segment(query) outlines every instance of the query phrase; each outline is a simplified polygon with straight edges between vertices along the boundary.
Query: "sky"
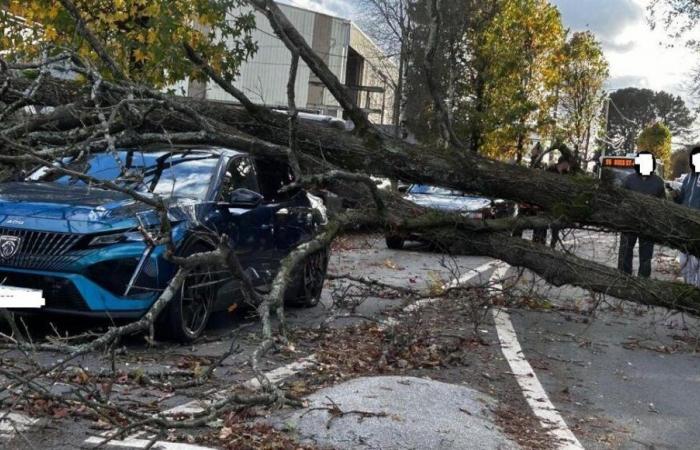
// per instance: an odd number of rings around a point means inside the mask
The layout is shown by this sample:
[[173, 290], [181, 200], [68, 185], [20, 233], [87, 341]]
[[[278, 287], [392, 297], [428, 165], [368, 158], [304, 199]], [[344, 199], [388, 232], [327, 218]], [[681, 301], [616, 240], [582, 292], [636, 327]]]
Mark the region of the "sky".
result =
[[[610, 90], [631, 86], [648, 88], [656, 90], [665, 90], [681, 96], [690, 101], [687, 86], [690, 75], [700, 63], [700, 56], [688, 49], [681, 43], [668, 38], [666, 33], [661, 27], [652, 31], [647, 21], [646, 7], [651, 0], [549, 0], [557, 6], [562, 14], [564, 25], [574, 31], [589, 30], [595, 34], [601, 42], [610, 65], [610, 78], [608, 84]], [[281, 2], [353, 19], [353, 0], [281, 0]]]

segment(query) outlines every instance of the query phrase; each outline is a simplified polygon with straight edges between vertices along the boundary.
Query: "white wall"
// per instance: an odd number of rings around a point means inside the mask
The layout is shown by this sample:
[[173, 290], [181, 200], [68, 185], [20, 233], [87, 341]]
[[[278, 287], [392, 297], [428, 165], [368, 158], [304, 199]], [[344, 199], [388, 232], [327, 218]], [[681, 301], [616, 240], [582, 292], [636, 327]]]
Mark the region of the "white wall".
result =
[[[287, 94], [286, 89], [289, 73], [291, 54], [281, 41], [275, 36], [266, 17], [255, 11], [256, 29], [252, 35], [258, 46], [258, 52], [241, 67], [240, 75], [234, 84], [246, 94], [252, 101], [274, 107], [287, 107]], [[332, 26], [331, 49], [329, 53], [329, 67], [340, 80], [344, 83], [347, 52], [350, 36], [348, 20], [334, 18]], [[309, 44], [312, 44], [316, 13], [285, 5], [279, 4], [281, 9]], [[307, 106], [310, 70], [304, 62], [300, 61], [295, 85], [296, 103], [298, 107], [302, 108]], [[208, 83], [206, 93], [207, 99], [226, 101], [235, 101], [232, 97], [215, 84]], [[331, 106], [337, 104], [327, 91], [324, 95], [324, 102]], [[236, 13], [250, 9], [238, 9]]]

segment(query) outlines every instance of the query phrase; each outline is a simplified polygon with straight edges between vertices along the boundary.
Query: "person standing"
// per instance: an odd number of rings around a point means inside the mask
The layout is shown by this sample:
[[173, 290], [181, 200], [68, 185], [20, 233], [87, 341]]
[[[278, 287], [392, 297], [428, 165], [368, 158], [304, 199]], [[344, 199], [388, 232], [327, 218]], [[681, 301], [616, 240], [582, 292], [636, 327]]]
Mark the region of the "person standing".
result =
[[[700, 144], [690, 150], [689, 159], [690, 172], [684, 178], [680, 191], [673, 191], [672, 195], [675, 202], [693, 209], [700, 209]], [[700, 287], [700, 260], [696, 257], [686, 253], [682, 253], [680, 258], [681, 262], [681, 273], [686, 283]]]
[[[624, 179], [623, 188], [642, 194], [665, 199], [665, 188], [664, 181], [655, 173], [656, 163], [654, 156], [648, 152], [639, 152], [635, 160], [635, 172]], [[639, 239], [639, 266], [638, 273], [639, 277], [649, 278], [651, 274], [651, 261], [653, 256], [654, 242], [640, 237], [636, 233], [621, 232], [618, 260], [618, 269], [628, 274], [632, 274], [633, 257], [635, 244]]]

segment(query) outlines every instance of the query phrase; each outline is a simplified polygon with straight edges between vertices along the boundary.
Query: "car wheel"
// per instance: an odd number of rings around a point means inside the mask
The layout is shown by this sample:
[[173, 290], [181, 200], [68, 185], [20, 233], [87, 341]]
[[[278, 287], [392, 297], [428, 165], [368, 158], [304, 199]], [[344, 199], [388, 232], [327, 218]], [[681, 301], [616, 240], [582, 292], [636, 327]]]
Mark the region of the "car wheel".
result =
[[[172, 300], [165, 311], [161, 315], [161, 320], [157, 327], [159, 338], [186, 343], [192, 342], [202, 334], [206, 327], [213, 308], [216, 293], [214, 277], [209, 267], [194, 267], [181, 286], [177, 295]], [[195, 243], [182, 254], [189, 255], [211, 250], [209, 246], [202, 243]]]
[[386, 244], [389, 249], [399, 250], [403, 248], [404, 244], [404, 239], [401, 238], [397, 236], [386, 236], [385, 241], [386, 239]]
[[325, 280], [329, 258], [330, 251], [328, 247], [309, 255], [308, 255], [302, 266], [292, 278], [292, 282], [288, 286], [285, 296], [285, 303], [293, 306], [306, 307], [314, 307], [319, 303]]

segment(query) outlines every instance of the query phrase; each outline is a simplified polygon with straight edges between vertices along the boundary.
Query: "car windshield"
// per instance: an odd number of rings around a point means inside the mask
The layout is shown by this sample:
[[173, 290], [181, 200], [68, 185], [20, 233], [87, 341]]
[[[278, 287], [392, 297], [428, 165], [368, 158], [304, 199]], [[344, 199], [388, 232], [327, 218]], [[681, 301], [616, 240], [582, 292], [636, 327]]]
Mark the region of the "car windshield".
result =
[[[139, 192], [151, 192], [165, 197], [188, 198], [202, 201], [207, 194], [212, 174], [219, 161], [218, 156], [204, 152], [153, 152], [119, 151], [115, 153], [97, 153], [82, 161], [74, 161], [69, 157], [55, 163], [56, 167], [63, 167], [84, 173], [98, 180], [111, 181], [128, 186]], [[42, 166], [28, 177], [28, 181], [49, 181], [64, 184], [84, 184], [84, 182], [74, 177], [62, 174]]]
[[412, 194], [442, 195], [445, 196], [461, 196], [465, 195], [463, 192], [455, 190], [444, 188], [426, 185], [412, 185], [408, 192]]

